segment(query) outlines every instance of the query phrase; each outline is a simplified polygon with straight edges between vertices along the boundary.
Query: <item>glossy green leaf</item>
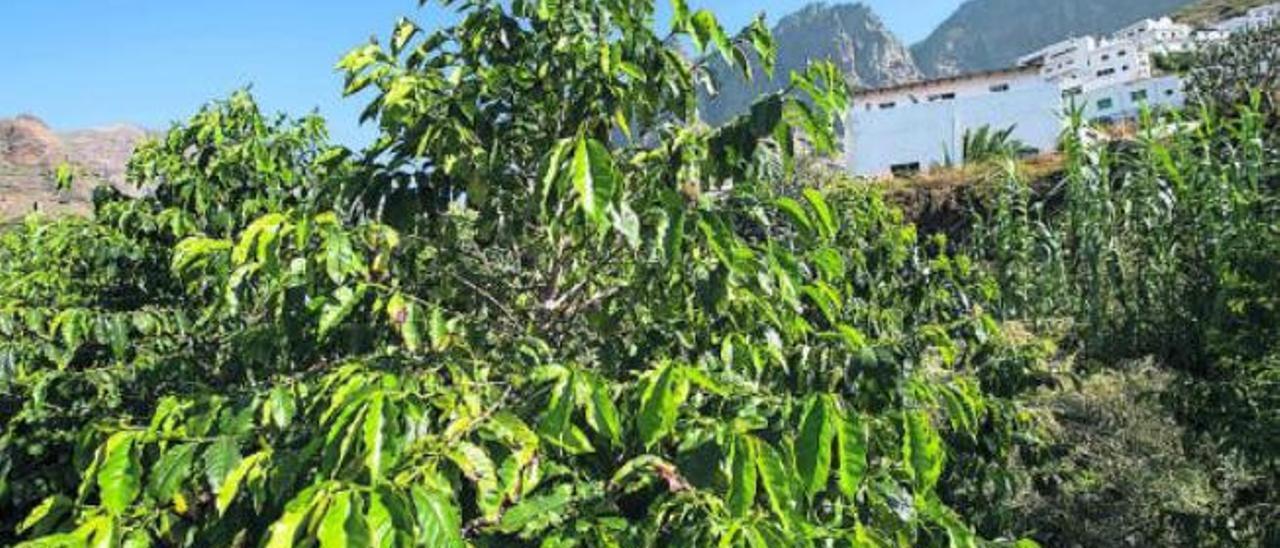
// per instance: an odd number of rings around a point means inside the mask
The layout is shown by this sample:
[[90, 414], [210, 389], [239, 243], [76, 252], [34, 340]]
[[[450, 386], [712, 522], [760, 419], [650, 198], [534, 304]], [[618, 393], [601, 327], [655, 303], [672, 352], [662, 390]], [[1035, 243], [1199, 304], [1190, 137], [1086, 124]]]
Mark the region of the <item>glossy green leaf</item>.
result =
[[834, 406], [829, 395], [812, 398], [801, 421], [796, 444], [796, 462], [799, 476], [810, 498], [825, 490], [831, 471], [833, 443], [836, 437], [837, 423]]
[[904, 412], [903, 460], [911, 477], [914, 481], [917, 493], [927, 493], [932, 491], [942, 473], [945, 456], [942, 447], [941, 437], [934, 428], [927, 412], [920, 410]]
[[169, 502], [191, 475], [194, 461], [198, 445], [193, 442], [174, 446], [165, 451], [148, 473], [148, 493], [163, 503]]
[[462, 526], [460, 513], [448, 493], [423, 488], [415, 486], [412, 491], [412, 497], [420, 533], [419, 542], [424, 546], [447, 548], [463, 548], [465, 543], [462, 537]]
[[130, 432], [119, 432], [111, 436], [105, 444], [103, 449], [105, 456], [103, 463], [97, 474], [97, 483], [103, 506], [112, 514], [117, 516], [123, 514], [137, 497], [140, 491], [142, 470], [135, 449], [135, 435]]
[[681, 368], [671, 364], [666, 364], [657, 371], [656, 375], [648, 384], [642, 396], [638, 423], [641, 440], [646, 447], [652, 447], [674, 429], [679, 413], [679, 407], [684, 403], [689, 391], [688, 379], [682, 374]]
[[867, 470], [868, 434], [867, 424], [864, 419], [851, 410], [845, 410], [837, 420], [837, 442], [839, 449], [838, 481], [841, 493], [849, 500], [855, 499]]
[[757, 456], [754, 444], [750, 438], [739, 434], [734, 439], [731, 449], [730, 462], [730, 477], [729, 492], [726, 503], [731, 515], [738, 517], [745, 517], [754, 506], [757, 492]]

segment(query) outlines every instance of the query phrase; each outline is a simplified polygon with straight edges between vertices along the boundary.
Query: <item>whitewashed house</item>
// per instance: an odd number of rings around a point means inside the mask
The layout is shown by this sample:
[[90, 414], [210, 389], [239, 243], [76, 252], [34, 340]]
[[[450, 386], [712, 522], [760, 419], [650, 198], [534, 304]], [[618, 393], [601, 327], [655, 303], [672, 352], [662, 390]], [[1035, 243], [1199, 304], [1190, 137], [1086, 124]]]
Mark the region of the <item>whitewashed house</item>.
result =
[[1128, 41], [1136, 44], [1139, 49], [1146, 52], [1163, 54], [1186, 51], [1194, 48], [1193, 29], [1188, 25], [1177, 23], [1168, 17], [1157, 19], [1145, 19], [1118, 31], [1112, 35], [1113, 40], [1120, 41]]
[[1019, 59], [1018, 66], [1027, 67], [1040, 67], [1041, 75], [1050, 82], [1059, 83], [1069, 87], [1079, 85], [1084, 81], [1088, 73], [1090, 55], [1098, 46], [1098, 41], [1090, 36], [1073, 38], [1053, 44]]
[[1068, 95], [1064, 97], [1064, 104], [1069, 108], [1082, 109], [1084, 119], [1094, 122], [1112, 122], [1135, 119], [1140, 115], [1144, 107], [1153, 110], [1180, 108], [1185, 104], [1186, 98], [1182, 79], [1174, 75], [1166, 75], [1103, 86], [1078, 95]]
[[1014, 127], [1012, 137], [1037, 150], [1055, 150], [1062, 127], [1060, 87], [1041, 76], [1039, 66], [994, 71], [865, 91], [855, 94], [845, 125], [845, 157], [848, 171], [858, 176], [873, 177], [924, 170], [949, 160], [963, 162], [963, 139], [966, 132], [986, 126], [996, 130]]
[[1263, 28], [1270, 26], [1280, 19], [1280, 3], [1274, 3], [1249, 9], [1245, 15], [1225, 20], [1217, 24], [1215, 28], [1229, 34]]

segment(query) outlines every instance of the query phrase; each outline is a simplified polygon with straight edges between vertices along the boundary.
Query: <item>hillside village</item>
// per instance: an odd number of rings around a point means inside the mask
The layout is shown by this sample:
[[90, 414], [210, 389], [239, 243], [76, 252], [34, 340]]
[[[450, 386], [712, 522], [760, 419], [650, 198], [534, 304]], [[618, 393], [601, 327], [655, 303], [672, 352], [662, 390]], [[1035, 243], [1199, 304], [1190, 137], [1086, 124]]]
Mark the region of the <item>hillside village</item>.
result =
[[1280, 2], [1249, 9], [1245, 14], [1199, 28], [1165, 18], [1140, 20], [1106, 37], [1080, 36], [1057, 42], [1020, 58], [1015, 67], [913, 82], [861, 91], [855, 95], [844, 129], [845, 169], [857, 177], [877, 177], [912, 174], [964, 160], [964, 137], [983, 128], [1007, 130], [1029, 155], [1052, 151], [1071, 112], [1076, 112], [1090, 123], [1108, 124], [1136, 118], [1144, 109], [1180, 108], [1185, 102], [1182, 77], [1156, 68], [1156, 57], [1179, 54], [1222, 41], [1236, 33], [1267, 27], [1280, 18]]

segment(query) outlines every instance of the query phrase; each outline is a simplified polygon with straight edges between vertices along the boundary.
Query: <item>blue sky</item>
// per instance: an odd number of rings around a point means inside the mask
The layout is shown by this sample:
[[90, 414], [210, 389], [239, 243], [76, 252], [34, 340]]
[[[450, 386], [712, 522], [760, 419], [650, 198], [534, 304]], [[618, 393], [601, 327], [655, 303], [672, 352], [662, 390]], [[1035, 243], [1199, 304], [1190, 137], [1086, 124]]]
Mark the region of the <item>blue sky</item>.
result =
[[[375, 35], [385, 36], [398, 15], [408, 15], [426, 27], [442, 24], [449, 15], [433, 3], [419, 10], [414, 0], [0, 0], [0, 117], [31, 112], [61, 130], [128, 122], [159, 130], [195, 111], [203, 103], [250, 84], [265, 109], [299, 114], [318, 109], [328, 119], [336, 140], [353, 145], [367, 141], [372, 130], [357, 126], [358, 114], [364, 105], [359, 99], [343, 100], [340, 95], [341, 80], [332, 67], [345, 52]], [[960, 4], [961, 0], [868, 0], [868, 4], [909, 44], [922, 38]], [[806, 5], [810, 0], [690, 0], [690, 6], [712, 8], [729, 28], [738, 28], [763, 11], [773, 20]]]

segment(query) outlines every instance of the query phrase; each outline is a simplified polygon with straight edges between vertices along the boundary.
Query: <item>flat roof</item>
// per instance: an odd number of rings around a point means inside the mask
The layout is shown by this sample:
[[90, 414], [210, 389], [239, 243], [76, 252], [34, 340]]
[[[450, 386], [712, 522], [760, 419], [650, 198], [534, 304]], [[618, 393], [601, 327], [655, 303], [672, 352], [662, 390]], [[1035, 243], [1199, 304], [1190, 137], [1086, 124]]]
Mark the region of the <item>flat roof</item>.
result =
[[1012, 75], [1034, 74], [1038, 75], [1041, 69], [1040, 65], [1026, 65], [1028, 66], [1012, 67], [964, 74], [929, 80], [922, 80], [882, 87], [855, 91], [852, 96], [855, 98], [928, 87], [933, 85], [983, 79], [999, 76]]

